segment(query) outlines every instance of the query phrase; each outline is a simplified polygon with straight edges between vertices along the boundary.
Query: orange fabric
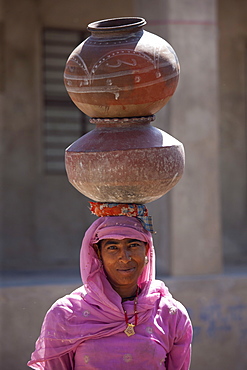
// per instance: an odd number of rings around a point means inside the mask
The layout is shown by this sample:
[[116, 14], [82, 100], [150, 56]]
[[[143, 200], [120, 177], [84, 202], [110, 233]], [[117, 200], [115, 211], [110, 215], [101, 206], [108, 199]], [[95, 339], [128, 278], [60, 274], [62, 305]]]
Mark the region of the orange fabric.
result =
[[[118, 203], [120, 204], [95, 202], [90, 202], [91, 207], [90, 209], [92, 213], [99, 217], [112, 216], [121, 216], [138, 217], [139, 215], [139, 209], [140, 205], [134, 204], [126, 204]], [[144, 206], [145, 208], [143, 216], [148, 216], [148, 211], [144, 205], [142, 205], [141, 204], [142, 210]]]

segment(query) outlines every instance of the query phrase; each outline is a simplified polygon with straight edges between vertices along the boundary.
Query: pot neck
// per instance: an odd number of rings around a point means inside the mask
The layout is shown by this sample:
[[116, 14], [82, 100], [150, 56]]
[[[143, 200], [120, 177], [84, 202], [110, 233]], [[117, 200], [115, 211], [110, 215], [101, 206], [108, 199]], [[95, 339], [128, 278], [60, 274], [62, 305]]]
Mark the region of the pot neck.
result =
[[141, 126], [150, 125], [151, 122], [155, 120], [155, 115], [150, 115], [152, 116], [133, 117], [125, 118], [92, 118], [90, 119], [90, 123], [92, 123], [96, 125], [97, 129], [106, 128], [115, 128]]
[[136, 17], [124, 17], [122, 18], [115, 18], [98, 21], [89, 24], [87, 28], [91, 33], [93, 37], [100, 37], [98, 38], [107, 37], [117, 37], [122, 36], [127, 34], [131, 34], [139, 32], [142, 32], [143, 28], [146, 24], [146, 20], [144, 18]]

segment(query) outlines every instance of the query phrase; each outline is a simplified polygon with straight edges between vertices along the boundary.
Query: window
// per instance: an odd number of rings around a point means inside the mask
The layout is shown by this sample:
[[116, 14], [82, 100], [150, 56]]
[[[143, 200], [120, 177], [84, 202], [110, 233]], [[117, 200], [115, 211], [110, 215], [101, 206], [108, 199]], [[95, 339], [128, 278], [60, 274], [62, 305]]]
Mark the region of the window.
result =
[[70, 54], [78, 44], [82, 42], [87, 36], [86, 32], [62, 30], [58, 29], [44, 29], [44, 53], [43, 57], [44, 73], [44, 81], [43, 85], [44, 103], [43, 134], [43, 148], [44, 168], [47, 173], [65, 173], [64, 156], [64, 152], [67, 147], [81, 136], [94, 127], [89, 122], [89, 118], [78, 109], [71, 100], [65, 88], [64, 84], [63, 75], [66, 62]]

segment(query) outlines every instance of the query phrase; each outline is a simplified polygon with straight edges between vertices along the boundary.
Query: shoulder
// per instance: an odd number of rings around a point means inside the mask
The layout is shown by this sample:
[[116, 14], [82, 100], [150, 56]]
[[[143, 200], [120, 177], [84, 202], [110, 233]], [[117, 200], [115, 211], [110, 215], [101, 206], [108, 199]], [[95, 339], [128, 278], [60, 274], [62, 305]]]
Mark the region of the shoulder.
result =
[[161, 310], [162, 314], [169, 315], [172, 317], [181, 318], [189, 318], [189, 316], [187, 310], [182, 303], [178, 301], [171, 296], [162, 296], [159, 303], [159, 306]]
[[192, 328], [192, 324], [187, 310], [182, 303], [176, 300], [172, 297], [161, 297], [159, 305], [160, 311], [160, 317], [162, 322], [166, 321], [169, 328], [169, 333], [176, 341], [185, 336], [191, 339], [193, 330]]
[[175, 331], [174, 334], [188, 329], [190, 331], [192, 327], [190, 318], [186, 308], [182, 303], [177, 300], [173, 298], [168, 289], [162, 281], [156, 280], [155, 282], [156, 286], [159, 286], [160, 295], [160, 299], [158, 301], [156, 315], [158, 315], [160, 320], [164, 323], [165, 321], [169, 326], [171, 331]]
[[189, 317], [186, 309], [181, 302], [180, 302], [173, 298], [172, 294], [169, 291], [169, 290], [163, 281], [157, 280], [155, 280], [152, 284], [153, 290], [155, 289], [156, 292], [159, 292], [160, 296], [159, 303], [159, 310], [160, 310], [162, 314], [168, 314], [172, 316], [178, 317]]
[[56, 317], [56, 322], [60, 318], [68, 319], [70, 316], [74, 314], [74, 312], [80, 310], [83, 301], [84, 295], [85, 295], [83, 286], [82, 286], [71, 293], [60, 298], [56, 301], [54, 303], [48, 311], [46, 315], [46, 318], [48, 318], [52, 319], [52, 317]]

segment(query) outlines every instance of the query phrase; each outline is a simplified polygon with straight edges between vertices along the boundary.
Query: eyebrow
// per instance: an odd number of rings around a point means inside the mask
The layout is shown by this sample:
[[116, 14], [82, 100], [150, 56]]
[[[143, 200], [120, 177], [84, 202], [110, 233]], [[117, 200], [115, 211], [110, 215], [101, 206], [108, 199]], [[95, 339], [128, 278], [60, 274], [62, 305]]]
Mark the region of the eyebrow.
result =
[[[122, 239], [110, 239], [103, 245], [106, 246], [110, 244], [119, 244]], [[138, 242], [142, 242], [141, 240], [135, 239], [129, 239], [128, 243]]]

